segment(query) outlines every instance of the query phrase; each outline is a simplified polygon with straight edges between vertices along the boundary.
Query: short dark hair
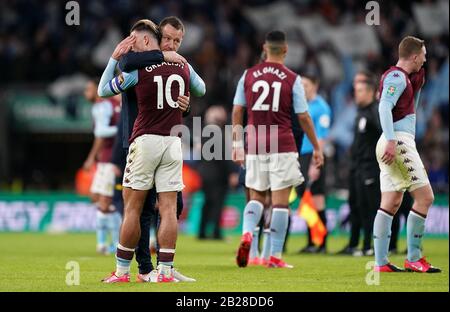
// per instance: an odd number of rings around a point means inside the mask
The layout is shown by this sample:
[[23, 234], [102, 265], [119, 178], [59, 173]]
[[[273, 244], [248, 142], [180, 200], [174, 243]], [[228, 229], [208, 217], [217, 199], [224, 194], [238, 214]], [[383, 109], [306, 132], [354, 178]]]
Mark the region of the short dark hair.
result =
[[373, 76], [372, 72], [370, 72], [370, 71], [366, 69], [361, 69], [363, 70], [359, 70], [356, 74], [364, 75], [367, 79], [371, 79]]
[[412, 55], [414, 54], [418, 54], [422, 51], [421, 50], [424, 45], [424, 40], [411, 36], [405, 36], [407, 37], [403, 38], [399, 45], [398, 51], [400, 59], [401, 58], [407, 58]]
[[284, 53], [285, 51], [286, 38], [286, 34], [284, 32], [277, 30], [270, 32], [266, 34], [265, 41], [267, 47], [270, 52], [270, 54], [276, 55], [280, 55]]
[[267, 33], [265, 38], [266, 42], [273, 43], [285, 43], [286, 41], [286, 35], [283, 31], [275, 30]]
[[146, 31], [153, 35], [154, 38], [158, 40], [159, 43], [160, 39], [160, 32], [158, 27], [155, 23], [148, 19], [142, 19], [138, 21], [131, 27], [130, 33], [134, 31]]
[[183, 34], [185, 32], [185, 28], [183, 23], [182, 22], [178, 17], [174, 16], [170, 16], [165, 18], [159, 23], [159, 28], [161, 31], [163, 27], [168, 24], [178, 30], [182, 30]]
[[370, 71], [365, 69], [357, 71], [357, 74], [364, 75], [365, 77], [365, 79], [359, 82], [365, 83], [368, 87], [369, 89], [373, 89], [375, 92], [377, 89], [378, 84], [376, 76]]
[[306, 72], [308, 73], [304, 73], [301, 75], [303, 79], [304, 78], [309, 79], [313, 84], [318, 86], [320, 82], [320, 79], [317, 73], [311, 72]]
[[377, 93], [376, 92], [378, 88], [378, 84], [375, 78], [370, 77], [370, 78], [361, 81], [358, 83], [361, 83], [365, 84], [367, 88], [375, 93]]

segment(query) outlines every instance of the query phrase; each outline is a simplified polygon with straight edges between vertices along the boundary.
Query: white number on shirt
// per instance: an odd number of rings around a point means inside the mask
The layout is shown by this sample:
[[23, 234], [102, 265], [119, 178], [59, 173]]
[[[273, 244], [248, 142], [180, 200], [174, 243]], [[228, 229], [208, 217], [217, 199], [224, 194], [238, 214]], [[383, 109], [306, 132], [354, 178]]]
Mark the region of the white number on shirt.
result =
[[[262, 88], [262, 92], [256, 101], [252, 108], [253, 111], [269, 111], [271, 105], [264, 102], [268, 96], [270, 91], [270, 87], [267, 81], [262, 80], [258, 80], [253, 84], [252, 88], [252, 92], [256, 93]], [[271, 86], [273, 89], [272, 111], [278, 112], [279, 108], [279, 104], [281, 87], [281, 82], [274, 81]]]
[[180, 95], [184, 94], [185, 88], [185, 84], [183, 79], [180, 75], [176, 74], [171, 74], [167, 79], [166, 84], [164, 89], [163, 79], [161, 75], [154, 77], [154, 80], [157, 84], [157, 109], [163, 109], [164, 98], [170, 107], [174, 108], [178, 108], [178, 104], [172, 97], [171, 88], [174, 81], [178, 82], [179, 86], [179, 93]]

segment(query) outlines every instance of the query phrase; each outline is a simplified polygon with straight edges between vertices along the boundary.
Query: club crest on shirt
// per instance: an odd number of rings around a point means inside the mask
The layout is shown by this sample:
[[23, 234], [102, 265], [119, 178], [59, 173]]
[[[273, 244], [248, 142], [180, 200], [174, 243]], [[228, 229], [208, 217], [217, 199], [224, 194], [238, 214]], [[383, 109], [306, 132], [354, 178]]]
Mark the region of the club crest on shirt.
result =
[[358, 127], [360, 132], [365, 132], [366, 127], [367, 123], [367, 119], [364, 117], [363, 117], [359, 120]]

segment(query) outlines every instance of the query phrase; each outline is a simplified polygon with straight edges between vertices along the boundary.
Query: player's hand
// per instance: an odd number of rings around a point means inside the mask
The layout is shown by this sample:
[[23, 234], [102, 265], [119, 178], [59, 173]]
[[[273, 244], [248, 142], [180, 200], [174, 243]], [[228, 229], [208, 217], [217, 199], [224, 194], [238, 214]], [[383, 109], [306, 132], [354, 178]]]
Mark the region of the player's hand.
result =
[[236, 164], [242, 165], [244, 164], [245, 154], [244, 148], [243, 147], [233, 146], [232, 151], [232, 158], [233, 162], [238, 163]]
[[112, 58], [118, 61], [120, 58], [122, 56], [127, 53], [131, 50], [133, 46], [136, 41], [136, 37], [132, 35], [130, 35], [120, 42], [116, 47], [112, 55]]
[[177, 100], [177, 103], [179, 107], [179, 109], [183, 112], [187, 111], [188, 108], [190, 104], [190, 97], [189, 95], [185, 96], [184, 95], [180, 95]]
[[164, 60], [167, 62], [177, 63], [182, 64], [186, 64], [187, 62], [187, 60], [182, 56], [176, 52], [174, 51], [163, 51]]
[[231, 173], [229, 177], [229, 186], [234, 189], [235, 188], [239, 185], [239, 174], [237, 173]]
[[318, 149], [313, 151], [313, 166], [317, 167], [315, 168], [319, 168], [323, 165], [324, 161], [324, 157], [322, 152], [321, 149]]
[[389, 140], [385, 148], [384, 154], [383, 155], [381, 159], [384, 164], [390, 165], [394, 162], [395, 158], [396, 150], [396, 140]]
[[87, 171], [89, 171], [95, 163], [95, 159], [90, 158], [86, 159], [86, 160], [83, 165], [83, 169]]
[[414, 93], [415, 94], [424, 86], [425, 82], [425, 69], [422, 67], [419, 71], [411, 74], [409, 76]]
[[314, 166], [309, 166], [308, 175], [310, 181], [313, 182], [319, 179], [320, 175], [320, 169], [313, 165]]

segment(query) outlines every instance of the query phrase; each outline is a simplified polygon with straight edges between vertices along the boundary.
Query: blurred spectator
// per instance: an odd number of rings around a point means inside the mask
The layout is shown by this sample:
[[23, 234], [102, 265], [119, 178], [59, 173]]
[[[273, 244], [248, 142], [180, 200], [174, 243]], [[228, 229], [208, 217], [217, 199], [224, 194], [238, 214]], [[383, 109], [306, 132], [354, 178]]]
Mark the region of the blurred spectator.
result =
[[[237, 182], [237, 171], [234, 164], [231, 160], [225, 160], [226, 154], [225, 126], [228, 118], [226, 110], [223, 106], [216, 105], [209, 107], [205, 114], [205, 130], [210, 130], [211, 137], [204, 137], [204, 141], [202, 145], [202, 159], [198, 165], [198, 167], [202, 180], [202, 188], [205, 198], [202, 212], [199, 232], [198, 237], [201, 239], [209, 238], [218, 239], [223, 239], [220, 223], [222, 210], [231, 179], [236, 187]], [[207, 234], [209, 226], [212, 226], [212, 234]]]

